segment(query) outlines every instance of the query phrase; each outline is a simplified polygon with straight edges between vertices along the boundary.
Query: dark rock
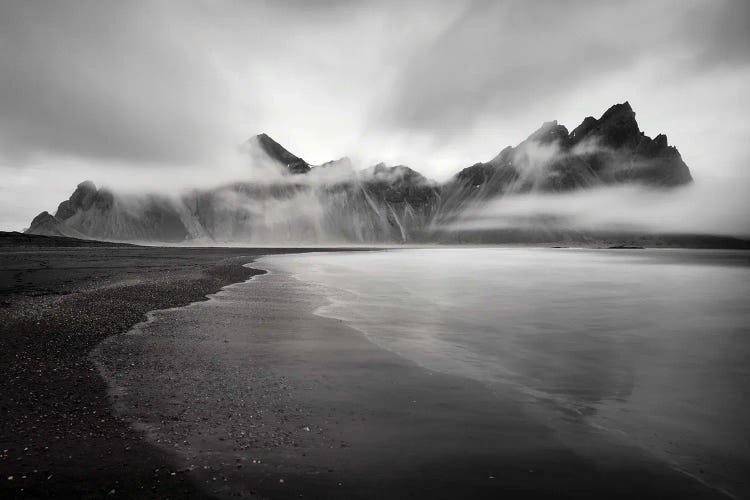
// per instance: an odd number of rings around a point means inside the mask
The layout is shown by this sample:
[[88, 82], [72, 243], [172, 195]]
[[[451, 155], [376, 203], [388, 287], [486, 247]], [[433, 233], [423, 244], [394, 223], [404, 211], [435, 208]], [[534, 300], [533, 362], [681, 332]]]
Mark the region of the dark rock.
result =
[[274, 160], [286, 166], [290, 173], [295, 174], [303, 174], [309, 172], [311, 167], [307, 162], [291, 153], [265, 133], [262, 133], [254, 137], [267, 155]]
[[88, 210], [94, 202], [97, 194], [96, 185], [90, 181], [85, 181], [80, 183], [69, 199], [62, 202], [57, 208], [55, 215], [58, 219], [65, 220], [71, 218], [79, 210]]
[[595, 134], [597, 138], [601, 140], [603, 145], [611, 147], [616, 149], [625, 147], [630, 148], [634, 148], [638, 143], [642, 134], [635, 119], [635, 113], [628, 102], [614, 105], [605, 112], [594, 127], [589, 132], [588, 136]]
[[389, 167], [381, 163], [367, 170], [365, 174], [367, 177], [364, 184], [369, 193], [381, 200], [390, 203], [406, 203], [413, 207], [421, 207], [437, 200], [438, 192], [433, 183], [416, 171], [406, 166], [401, 165]]
[[92, 181], [88, 180], [79, 184], [69, 199], [60, 204], [55, 215], [58, 219], [66, 220], [73, 216], [79, 210], [87, 210], [93, 203], [97, 195], [97, 189], [95, 185]]
[[583, 122], [571, 132], [570, 137], [572, 143], [575, 144], [579, 142], [583, 138], [597, 125], [598, 121], [593, 117], [590, 116], [585, 118]]
[[[555, 121], [546, 123], [515, 148], [507, 147], [497, 156], [488, 162], [475, 164], [458, 173], [450, 185], [454, 189], [472, 188], [483, 196], [509, 192], [522, 192], [531, 190], [552, 191], [570, 190], [604, 184], [629, 183], [641, 183], [656, 187], [673, 187], [691, 182], [692, 178], [677, 149], [668, 145], [666, 135], [659, 135], [653, 140], [641, 132], [635, 119], [635, 113], [627, 102], [610, 107], [598, 120], [589, 116], [570, 133]], [[555, 145], [560, 149], [547, 157], [535, 157], [532, 147]]]
[[65, 237], [83, 239], [88, 239], [85, 235], [78, 231], [66, 225], [65, 222], [45, 211], [38, 215], [33, 219], [29, 228], [25, 232], [30, 234], [59, 237]]
[[550, 122], [545, 122], [538, 130], [533, 133], [522, 143], [518, 146], [520, 147], [524, 144], [530, 142], [535, 142], [543, 145], [558, 142], [565, 144], [568, 139], [569, 134], [567, 129], [565, 126], [559, 125], [557, 121], [552, 121]]

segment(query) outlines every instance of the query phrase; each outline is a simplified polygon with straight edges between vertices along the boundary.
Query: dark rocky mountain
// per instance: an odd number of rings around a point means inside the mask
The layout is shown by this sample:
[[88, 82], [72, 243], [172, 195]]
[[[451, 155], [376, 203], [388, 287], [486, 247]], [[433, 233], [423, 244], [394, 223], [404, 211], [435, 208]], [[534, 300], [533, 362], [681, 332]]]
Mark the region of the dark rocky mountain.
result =
[[311, 166], [307, 162], [291, 153], [265, 133], [262, 133], [251, 139], [257, 141], [263, 151], [273, 160], [286, 167], [289, 172], [293, 174], [303, 174], [307, 173], [311, 170]]
[[106, 188], [98, 189], [92, 181], [86, 181], [79, 184], [69, 199], [61, 202], [54, 216], [44, 212], [35, 218], [26, 232], [32, 234], [118, 241], [137, 241], [180, 242], [189, 237], [179, 212], [169, 197], [149, 194], [138, 197], [122, 195], [118, 195]]
[[[98, 189], [91, 181], [80, 183], [70, 198], [60, 204], [54, 216], [45, 212], [33, 220], [28, 233], [127, 241], [218, 243], [239, 242], [254, 244], [440, 241], [445, 239], [438, 228], [453, 220], [467, 209], [504, 195], [531, 192], [555, 192], [626, 183], [666, 189], [692, 182], [690, 172], [676, 148], [669, 146], [664, 134], [652, 139], [639, 130], [632, 107], [627, 102], [613, 106], [598, 119], [589, 116], [571, 132], [555, 121], [546, 123], [516, 147], [506, 147], [493, 159], [464, 168], [445, 184], [434, 183], [409, 167], [378, 165], [356, 173], [347, 157], [315, 167], [286, 149], [264, 133], [253, 137], [245, 145], [251, 161], [267, 161], [277, 166], [281, 175], [269, 183], [241, 182], [213, 189], [191, 191], [179, 196], [144, 194], [140, 196], [116, 194], [108, 189]], [[559, 235], [521, 230], [499, 235], [469, 237], [463, 233], [459, 239], [531, 241], [557, 239]]]
[[29, 229], [27, 233], [32, 234], [49, 236], [64, 237], [82, 239], [86, 239], [87, 237], [72, 227], [64, 223], [64, 219], [59, 218], [44, 211], [35, 217], [32, 221]]
[[612, 106], [598, 120], [589, 116], [571, 132], [555, 121], [547, 122], [516, 147], [506, 147], [496, 157], [485, 163], [477, 163], [459, 172], [443, 189], [444, 201], [439, 218], [443, 221], [460, 211], [462, 207], [510, 193], [565, 191], [598, 186], [627, 183], [640, 184], [657, 188], [669, 188], [693, 182], [691, 174], [676, 148], [668, 145], [666, 135], [658, 135], [654, 140], [641, 132], [629, 102]]

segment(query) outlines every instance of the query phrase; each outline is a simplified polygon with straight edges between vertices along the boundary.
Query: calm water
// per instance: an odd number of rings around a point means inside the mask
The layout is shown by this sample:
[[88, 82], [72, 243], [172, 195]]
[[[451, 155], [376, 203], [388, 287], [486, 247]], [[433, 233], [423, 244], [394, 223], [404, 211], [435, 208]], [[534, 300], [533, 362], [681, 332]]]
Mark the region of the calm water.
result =
[[277, 256], [260, 259], [258, 266], [277, 273], [290, 273], [300, 280], [322, 285], [331, 303], [317, 310], [317, 314], [346, 321], [374, 343], [431, 370], [472, 378], [492, 386], [512, 387], [524, 403], [545, 415], [564, 435], [577, 425], [592, 426], [643, 448], [696, 478], [731, 492], [749, 492], [745, 478], [750, 465], [750, 255], [739, 252], [668, 250], [613, 250], [449, 248], [441, 249]]

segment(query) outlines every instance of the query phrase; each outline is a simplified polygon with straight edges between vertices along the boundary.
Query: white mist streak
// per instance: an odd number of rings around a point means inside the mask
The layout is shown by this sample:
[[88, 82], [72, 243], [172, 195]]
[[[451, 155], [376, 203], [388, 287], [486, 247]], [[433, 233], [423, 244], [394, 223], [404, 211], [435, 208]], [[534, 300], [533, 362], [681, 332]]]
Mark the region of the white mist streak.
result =
[[704, 179], [688, 186], [667, 191], [650, 189], [634, 185], [589, 189], [581, 191], [560, 193], [536, 193], [509, 195], [469, 209], [460, 215], [458, 219], [443, 228], [449, 230], [479, 230], [533, 228], [588, 230], [628, 230], [658, 233], [688, 233], [745, 236], [750, 235], [750, 200], [744, 187], [746, 183], [736, 183], [724, 180], [709, 180]]

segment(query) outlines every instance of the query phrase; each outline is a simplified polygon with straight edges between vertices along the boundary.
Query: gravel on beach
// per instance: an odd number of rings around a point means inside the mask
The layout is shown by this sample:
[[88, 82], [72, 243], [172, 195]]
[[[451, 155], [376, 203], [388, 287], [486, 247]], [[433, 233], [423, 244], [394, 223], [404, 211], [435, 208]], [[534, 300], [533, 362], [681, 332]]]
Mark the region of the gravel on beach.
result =
[[0, 252], [0, 419], [0, 498], [91, 498], [109, 495], [144, 498], [205, 497], [182, 471], [174, 469], [165, 453], [148, 444], [139, 434], [112, 412], [105, 385], [88, 354], [103, 338], [124, 332], [143, 319], [148, 311], [179, 306], [198, 300], [228, 284], [242, 281], [261, 271], [241, 266], [261, 254], [292, 250], [156, 248], [140, 247], [54, 248], [4, 247]]

